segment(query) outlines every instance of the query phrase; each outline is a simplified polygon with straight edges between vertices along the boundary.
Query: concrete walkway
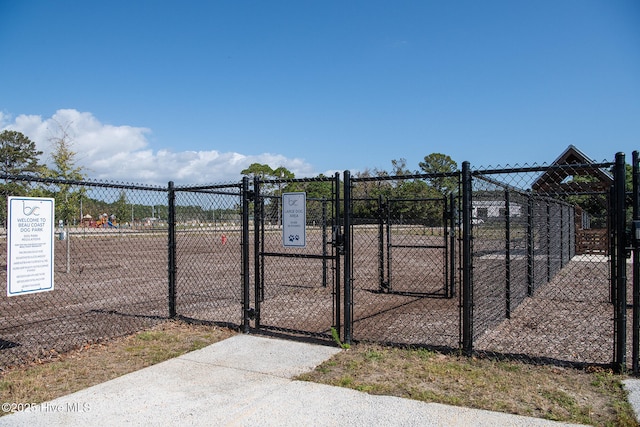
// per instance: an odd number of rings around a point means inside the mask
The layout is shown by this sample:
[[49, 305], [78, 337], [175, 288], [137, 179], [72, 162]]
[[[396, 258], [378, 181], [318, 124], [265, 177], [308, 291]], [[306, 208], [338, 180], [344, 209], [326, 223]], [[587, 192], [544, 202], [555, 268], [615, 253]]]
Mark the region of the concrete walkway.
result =
[[539, 419], [417, 401], [387, 396], [375, 396], [349, 389], [293, 380], [294, 376], [309, 371], [338, 352], [338, 348], [249, 335], [238, 335], [210, 346], [37, 406], [27, 411], [0, 417], [0, 426], [76, 426], [80, 425], [103, 426], [125, 425], [146, 426], [186, 425], [201, 426], [375, 426], [554, 426], [569, 425]]
[[636, 416], [636, 420], [640, 420], [640, 379], [636, 378], [630, 378], [623, 381], [624, 387], [628, 394], [628, 400], [631, 405], [632, 406]]

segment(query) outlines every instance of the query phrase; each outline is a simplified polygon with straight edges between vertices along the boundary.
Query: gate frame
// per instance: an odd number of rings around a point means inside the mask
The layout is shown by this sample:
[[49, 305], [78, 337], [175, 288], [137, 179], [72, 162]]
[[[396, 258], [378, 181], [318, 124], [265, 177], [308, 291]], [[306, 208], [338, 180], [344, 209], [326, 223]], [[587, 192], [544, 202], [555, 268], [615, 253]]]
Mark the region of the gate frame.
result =
[[[456, 231], [461, 229], [463, 224], [460, 220], [460, 212], [455, 201], [461, 197], [461, 171], [438, 173], [432, 173], [377, 177], [352, 178], [350, 170], [344, 170], [343, 175], [344, 201], [343, 199], [344, 219], [343, 229], [344, 233], [344, 291], [344, 342], [350, 344], [352, 340], [353, 322], [353, 309], [354, 305], [353, 296], [353, 260], [354, 254], [352, 248], [353, 238], [352, 221], [352, 200], [351, 196], [353, 182], [378, 181], [439, 178], [448, 177], [454, 177], [458, 179], [458, 190], [442, 197], [449, 197], [450, 213], [443, 219], [446, 225], [449, 219], [449, 229], [445, 226], [445, 235], [449, 237], [451, 251], [444, 261], [449, 263], [448, 268], [449, 286], [446, 290], [449, 299], [456, 296], [455, 283], [457, 279], [461, 281], [464, 274], [455, 275], [458, 269], [464, 272], [463, 259], [457, 259], [455, 249], [457, 236]], [[383, 280], [383, 272], [379, 269], [379, 280]], [[464, 259], [464, 251], [461, 251], [459, 257]], [[462, 316], [464, 310], [460, 309], [459, 316]], [[379, 234], [383, 232], [380, 228], [379, 221]], [[461, 326], [464, 322], [459, 322]]]
[[[241, 244], [239, 269], [240, 273], [241, 299], [239, 303], [241, 323], [239, 327], [243, 333], [248, 333], [252, 310], [249, 306], [250, 302], [247, 297], [249, 291], [250, 269], [248, 252], [249, 248], [248, 241], [249, 232], [248, 223], [245, 219], [249, 219], [249, 202], [251, 198], [251, 192], [248, 188], [248, 183], [244, 177], [240, 183], [206, 185], [190, 186], [175, 186], [174, 181], [169, 182], [167, 187], [168, 209], [167, 213], [168, 267], [168, 294], [169, 318], [174, 319], [180, 317], [177, 301], [177, 285], [178, 259], [176, 220], [176, 194], [190, 192], [221, 195], [237, 197], [237, 202], [240, 207], [241, 232]], [[234, 189], [238, 193], [229, 193], [227, 189]], [[239, 324], [233, 323], [234, 328]]]
[[[378, 226], [379, 232], [378, 240], [379, 280], [379, 291], [383, 293], [418, 296], [452, 298], [455, 294], [455, 241], [449, 237], [456, 234], [453, 230], [456, 224], [452, 222], [455, 218], [454, 209], [453, 194], [437, 198], [384, 198], [381, 194], [378, 199], [379, 222]], [[392, 241], [392, 223], [390, 215], [392, 202], [435, 202], [442, 203], [442, 245], [394, 245]], [[393, 274], [392, 264], [394, 247], [422, 249], [442, 249], [442, 268], [443, 284], [442, 288], [435, 292], [413, 292], [397, 291], [393, 289]]]
[[[333, 178], [314, 178], [262, 180], [258, 177], [254, 177], [253, 184], [253, 191], [248, 191], [248, 197], [254, 204], [254, 303], [255, 307], [250, 309], [249, 320], [254, 320], [254, 328], [258, 330], [262, 328], [261, 320], [262, 310], [261, 304], [264, 299], [265, 275], [265, 258], [270, 257], [322, 259], [322, 267], [323, 287], [327, 287], [327, 261], [332, 260], [334, 268], [333, 281], [332, 316], [332, 326], [341, 336], [341, 313], [340, 309], [341, 299], [341, 278], [340, 257], [343, 253], [342, 246], [343, 242], [340, 224], [340, 175], [336, 172]], [[261, 185], [265, 183], [275, 184], [290, 183], [306, 183], [314, 181], [332, 182], [332, 199], [306, 199], [322, 202], [322, 254], [290, 254], [282, 252], [266, 252], [264, 246], [265, 237], [264, 232], [264, 223], [265, 217], [264, 200], [266, 196], [260, 193]], [[326, 205], [329, 200], [334, 207], [332, 221], [333, 225], [331, 242], [326, 239], [327, 224]], [[268, 197], [275, 199], [280, 203], [282, 195]], [[331, 254], [326, 249], [330, 244], [332, 248]]]
[[[632, 234], [632, 249], [633, 253], [632, 276], [632, 290], [633, 294], [632, 299], [633, 308], [632, 315], [632, 371], [634, 375], [640, 374], [640, 365], [639, 361], [640, 357], [640, 239], [635, 238]], [[638, 151], [633, 151], [632, 156], [632, 218], [634, 223], [631, 229], [633, 234], [637, 233], [640, 217], [640, 156]]]

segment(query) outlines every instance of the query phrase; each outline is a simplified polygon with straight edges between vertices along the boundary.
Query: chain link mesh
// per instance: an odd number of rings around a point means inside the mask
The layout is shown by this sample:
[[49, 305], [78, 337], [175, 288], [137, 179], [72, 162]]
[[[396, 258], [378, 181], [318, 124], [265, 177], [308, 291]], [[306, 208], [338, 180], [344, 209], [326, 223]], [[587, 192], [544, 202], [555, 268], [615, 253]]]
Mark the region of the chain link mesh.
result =
[[[435, 177], [419, 176], [415, 177], [396, 177], [352, 179], [352, 183], [353, 295], [353, 339], [402, 344], [415, 344], [454, 348], [459, 345], [459, 311], [456, 290], [455, 258], [456, 243], [449, 238], [456, 232], [449, 224], [455, 209], [447, 197], [432, 189], [426, 184]], [[436, 178], [452, 179], [448, 175]]]
[[[55, 287], [53, 291], [7, 297], [7, 251], [0, 252], [0, 261], [4, 267], [0, 273], [3, 290], [0, 300], [0, 364], [9, 365], [44, 357], [89, 343], [127, 334], [150, 326], [167, 317], [166, 283], [167, 279], [166, 196], [166, 190], [152, 187], [145, 188], [103, 183], [67, 184], [24, 182], [42, 195], [56, 198], [56, 217], [64, 225], [57, 227], [53, 242]], [[6, 198], [2, 203], [3, 218], [7, 218]], [[7, 238], [5, 223], [1, 238], [6, 245]]]
[[210, 321], [237, 327], [242, 323], [242, 289], [241, 271], [242, 219], [241, 215], [242, 199], [241, 185], [236, 184], [221, 185], [191, 189], [187, 187], [176, 189], [176, 273], [176, 313], [183, 318]]
[[[493, 354], [508, 354], [527, 359], [600, 364], [610, 363], [613, 351], [613, 306], [610, 299], [610, 271], [607, 223], [609, 214], [608, 189], [612, 182], [606, 169], [609, 165], [584, 167], [577, 166], [561, 168], [529, 168], [498, 171], [473, 171], [473, 313], [474, 347], [477, 351]], [[598, 234], [602, 239], [588, 241], [587, 235]]]

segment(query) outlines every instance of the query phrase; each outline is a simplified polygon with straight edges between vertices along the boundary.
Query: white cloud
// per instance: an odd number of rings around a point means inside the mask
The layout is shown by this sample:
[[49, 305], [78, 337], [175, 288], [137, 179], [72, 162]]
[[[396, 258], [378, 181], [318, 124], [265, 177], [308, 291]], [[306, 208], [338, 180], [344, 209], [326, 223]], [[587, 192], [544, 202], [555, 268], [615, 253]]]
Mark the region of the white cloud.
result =
[[19, 115], [15, 119], [0, 111], [0, 129], [9, 129], [21, 132], [35, 142], [39, 150], [43, 151], [43, 162], [49, 163], [52, 138], [63, 136], [60, 128], [64, 128], [72, 143], [72, 149], [76, 154], [76, 164], [84, 168], [87, 176], [92, 179], [145, 184], [164, 185], [170, 180], [179, 185], [236, 182], [241, 179], [241, 171], [253, 163], [269, 164], [273, 167], [283, 166], [295, 173], [297, 178], [316, 175], [311, 165], [298, 158], [288, 158], [282, 155], [267, 153], [252, 155], [230, 152], [222, 153], [216, 150], [202, 151], [188, 151], [154, 150], [149, 144], [147, 137], [152, 131], [147, 128], [122, 125], [115, 126], [102, 123], [90, 113], [78, 111], [74, 109], [60, 109], [52, 117], [44, 119], [37, 115]]
[[6, 128], [5, 127], [11, 119], [11, 117], [7, 114], [1, 111], [0, 112], [0, 129]]

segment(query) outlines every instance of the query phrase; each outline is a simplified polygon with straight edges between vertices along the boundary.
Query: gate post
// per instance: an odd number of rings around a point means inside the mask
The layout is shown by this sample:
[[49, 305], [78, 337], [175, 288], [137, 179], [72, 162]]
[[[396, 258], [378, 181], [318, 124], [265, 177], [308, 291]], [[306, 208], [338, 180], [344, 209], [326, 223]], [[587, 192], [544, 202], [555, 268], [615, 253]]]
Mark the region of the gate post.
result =
[[462, 238], [463, 242], [462, 257], [462, 343], [463, 352], [470, 357], [473, 350], [473, 306], [472, 265], [472, 251], [471, 244], [472, 234], [471, 230], [472, 222], [472, 179], [469, 161], [462, 162]]
[[510, 212], [510, 193], [507, 188], [505, 191], [505, 277], [505, 318], [510, 319], [511, 317], [511, 235]]
[[534, 244], [535, 246], [534, 237], [534, 203], [532, 194], [529, 194], [527, 204], [527, 220], [526, 237], [527, 259], [527, 296], [533, 296], [535, 283], [534, 272]]
[[456, 289], [455, 284], [456, 276], [455, 272], [456, 268], [456, 253], [455, 249], [457, 217], [456, 212], [456, 205], [454, 193], [450, 193], [449, 198], [449, 220], [450, 222], [449, 227], [450, 233], [449, 240], [449, 287], [447, 297], [452, 299], [456, 294]]
[[616, 217], [615, 196], [615, 186], [611, 185], [609, 190], [608, 207], [609, 216], [608, 214], [608, 224], [609, 245], [610, 261], [610, 301], [615, 307], [616, 301], [617, 288], [616, 284], [617, 264], [615, 232]]
[[250, 197], [249, 190], [249, 179], [245, 176], [242, 180], [242, 224], [241, 229], [242, 249], [241, 247], [243, 290], [243, 333], [249, 333], [251, 312], [250, 307], [250, 290], [249, 257], [249, 201]]
[[385, 280], [385, 272], [384, 263], [385, 259], [384, 254], [384, 234], [385, 230], [384, 226], [385, 222], [385, 216], [384, 218], [385, 211], [384, 207], [383, 196], [380, 194], [378, 198], [378, 265], [379, 287], [379, 291], [383, 292], [388, 289], [388, 284]]
[[326, 234], [327, 226], [327, 201], [325, 197], [323, 197], [322, 202], [322, 219], [321, 223], [322, 233], [322, 283], [324, 288], [328, 287], [327, 286], [327, 267], [328, 269], [327, 260], [328, 255], [327, 246], [327, 232]]
[[344, 210], [343, 235], [344, 269], [344, 339], [345, 343], [350, 344], [352, 339], [352, 316], [353, 310], [352, 274], [351, 249], [352, 238], [351, 231], [351, 180], [350, 171], [344, 171], [344, 192], [343, 196]]
[[[639, 240], [633, 236], [633, 288], [632, 341], [632, 370], [636, 376], [640, 370], [639, 362], [640, 354], [640, 259], [639, 248], [640, 250]], [[632, 153], [633, 171], [632, 179], [633, 191], [632, 197], [633, 205], [633, 217], [634, 221], [640, 220], [640, 175], [639, 154], [637, 150]]]
[[340, 257], [342, 253], [342, 239], [340, 225], [341, 224], [340, 209], [341, 205], [340, 200], [340, 176], [338, 171], [334, 174], [333, 191], [333, 204], [334, 208], [332, 218], [332, 240], [335, 268], [333, 279], [334, 281], [334, 298], [333, 302], [334, 312], [334, 327], [338, 334], [342, 334], [341, 303], [342, 305], [341, 292], [342, 274]]
[[264, 275], [264, 266], [260, 255], [263, 250], [262, 246], [264, 241], [262, 224], [264, 219], [263, 215], [263, 204], [260, 195], [260, 182], [257, 176], [253, 179], [254, 221], [254, 293], [255, 315], [255, 328], [260, 329], [261, 309], [261, 303], [264, 297], [263, 279]]
[[175, 218], [175, 191], [174, 182], [171, 180], [168, 184], [168, 293], [169, 315], [170, 318], [176, 318], [176, 241]]
[[616, 247], [616, 272], [615, 283], [616, 295], [614, 310], [615, 310], [615, 331], [614, 370], [618, 373], [623, 373], [626, 369], [626, 323], [627, 292], [626, 287], [626, 261], [625, 250], [626, 216], [625, 201], [626, 195], [625, 180], [625, 157], [624, 153], [617, 153], [614, 172], [614, 189], [615, 199], [614, 203], [615, 209], [614, 216], [615, 220], [614, 227]]

